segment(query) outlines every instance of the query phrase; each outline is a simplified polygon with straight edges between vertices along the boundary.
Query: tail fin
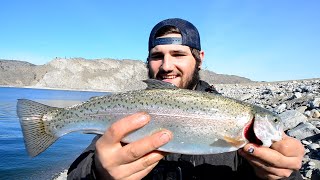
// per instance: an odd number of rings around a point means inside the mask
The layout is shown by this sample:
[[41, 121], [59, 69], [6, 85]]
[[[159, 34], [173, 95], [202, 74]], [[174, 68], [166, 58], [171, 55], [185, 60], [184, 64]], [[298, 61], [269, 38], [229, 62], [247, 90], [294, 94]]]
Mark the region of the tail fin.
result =
[[25, 145], [29, 155], [33, 157], [36, 156], [45, 150], [56, 141], [60, 137], [55, 137], [55, 136], [46, 132], [43, 120], [42, 119], [43, 115], [52, 110], [58, 108], [48, 106], [37, 102], [25, 99], [18, 99], [17, 108], [17, 114], [20, 120], [21, 127], [23, 132]]

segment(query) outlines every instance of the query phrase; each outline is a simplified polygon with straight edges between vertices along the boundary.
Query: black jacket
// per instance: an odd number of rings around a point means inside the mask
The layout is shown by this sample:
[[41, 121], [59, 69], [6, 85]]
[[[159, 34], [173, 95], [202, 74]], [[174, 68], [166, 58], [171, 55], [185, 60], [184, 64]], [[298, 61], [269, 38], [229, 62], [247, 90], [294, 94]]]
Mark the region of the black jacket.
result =
[[[167, 155], [164, 159], [159, 162], [158, 164], [144, 179], [156, 180], [165, 179], [173, 180], [178, 179], [188, 180], [189, 179], [224, 179], [222, 180], [231, 179], [257, 179], [252, 168], [246, 160], [237, 154], [237, 151], [224, 153], [208, 155], [194, 155], [172, 154]], [[96, 179], [94, 161], [95, 143], [100, 136], [100, 134], [94, 138], [92, 142], [82, 154], [73, 162], [68, 171], [68, 180], [75, 179]], [[200, 80], [195, 90], [213, 93], [218, 93], [213, 86], [209, 86], [209, 84]], [[289, 178], [284, 178], [287, 179], [298, 180], [302, 179], [301, 175], [298, 171], [294, 171]]]

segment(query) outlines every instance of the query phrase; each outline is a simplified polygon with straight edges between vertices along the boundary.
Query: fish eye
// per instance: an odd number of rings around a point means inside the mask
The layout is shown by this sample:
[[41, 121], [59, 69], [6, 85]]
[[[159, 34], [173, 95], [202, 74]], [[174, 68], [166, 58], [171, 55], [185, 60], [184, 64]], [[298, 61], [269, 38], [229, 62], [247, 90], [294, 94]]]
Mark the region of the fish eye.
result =
[[274, 120], [275, 123], [278, 123], [279, 121], [278, 117], [277, 119], [276, 117]]

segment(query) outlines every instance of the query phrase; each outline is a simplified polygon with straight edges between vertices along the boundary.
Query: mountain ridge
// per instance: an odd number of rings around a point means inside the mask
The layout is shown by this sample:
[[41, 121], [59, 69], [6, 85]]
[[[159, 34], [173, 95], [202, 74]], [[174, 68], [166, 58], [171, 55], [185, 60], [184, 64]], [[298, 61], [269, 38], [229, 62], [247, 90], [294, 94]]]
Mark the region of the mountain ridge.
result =
[[[59, 89], [82, 90], [111, 91], [122, 91], [138, 89], [144, 86], [143, 80], [148, 78], [146, 65], [144, 61], [127, 59], [119, 60], [106, 58], [100, 59], [68, 58], [70, 59], [60, 58], [56, 58], [51, 61], [42, 65], [35, 65], [26, 61], [14, 60], [8, 60], [0, 59], [0, 85], [4, 86], [23, 87], [46, 88]], [[223, 84], [246, 83], [254, 82], [249, 79], [233, 75], [218, 74], [208, 70], [200, 70], [200, 78], [211, 84]]]

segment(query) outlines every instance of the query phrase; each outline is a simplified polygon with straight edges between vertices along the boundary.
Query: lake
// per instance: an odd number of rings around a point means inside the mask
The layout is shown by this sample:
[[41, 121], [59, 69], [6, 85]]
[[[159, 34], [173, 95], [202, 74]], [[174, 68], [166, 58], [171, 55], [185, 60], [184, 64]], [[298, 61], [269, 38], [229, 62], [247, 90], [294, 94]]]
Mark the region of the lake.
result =
[[64, 136], [59, 139], [45, 151], [38, 156], [33, 158], [28, 155], [25, 148], [19, 120], [16, 113], [16, 107], [17, 99], [28, 99], [40, 102], [49, 105], [59, 107], [63, 107], [79, 103], [89, 99], [90, 97], [108, 94], [103, 92], [78, 91], [58, 90], [53, 90], [24, 88], [0, 87], [0, 179], [27, 179], [31, 180], [38, 179], [51, 179], [63, 170], [68, 168], [73, 161], [88, 145], [91, 141], [94, 135], [83, 134], [79, 133], [72, 133]]

